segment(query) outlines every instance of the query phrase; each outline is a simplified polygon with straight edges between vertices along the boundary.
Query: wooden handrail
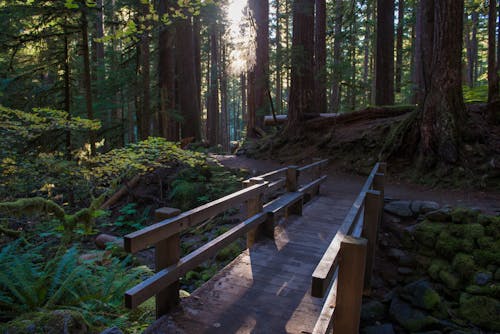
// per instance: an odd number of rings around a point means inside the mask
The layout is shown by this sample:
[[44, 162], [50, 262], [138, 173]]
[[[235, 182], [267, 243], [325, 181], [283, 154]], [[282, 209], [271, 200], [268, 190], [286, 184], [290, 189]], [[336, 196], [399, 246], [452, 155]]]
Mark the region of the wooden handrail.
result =
[[[244, 189], [204, 205], [180, 214], [175, 210], [164, 210], [156, 217], [160, 218], [167, 212], [171, 213], [168, 218], [141, 230], [129, 234], [124, 237], [125, 250], [129, 252], [136, 252], [154, 245], [156, 249], [155, 253], [157, 269], [154, 275], [126, 292], [125, 297], [125, 305], [130, 308], [134, 308], [156, 294], [157, 317], [163, 315], [178, 302], [178, 279], [190, 270], [194, 268], [243, 235], [247, 234], [247, 247], [251, 246], [257, 239], [261, 232], [269, 236], [273, 237], [275, 219], [282, 212], [301, 214], [303, 202], [303, 198], [306, 193], [312, 196], [318, 193], [319, 185], [326, 179], [326, 175], [319, 177], [297, 191], [297, 167], [290, 166], [244, 181]], [[247, 202], [247, 218], [230, 230], [185, 256], [179, 259], [180, 249], [180, 233], [188, 228], [195, 226], [205, 220], [230, 208], [237, 206], [243, 202]], [[285, 187], [290, 192], [263, 206], [262, 199], [264, 195]], [[264, 179], [283, 174], [281, 178], [272, 182]]]
[[301, 173], [313, 168], [321, 168], [326, 166], [329, 160], [328, 159], [324, 159], [319, 161], [318, 161], [302, 167], [298, 168], [299, 173]]
[[351, 334], [358, 333], [362, 294], [369, 291], [370, 282], [373, 265], [378, 228], [383, 207], [383, 199], [386, 163], [377, 163], [372, 170], [355, 201], [315, 270], [312, 277], [311, 293], [313, 297], [323, 297], [331, 284], [324, 306], [313, 330], [313, 334], [324, 334], [329, 332], [333, 326], [334, 333]]
[[249, 199], [259, 196], [264, 193], [268, 186], [268, 182], [254, 185], [221, 198], [183, 213], [177, 216], [160, 222], [135, 232], [129, 234], [124, 237], [124, 247], [127, 252], [136, 252], [152, 246], [161, 240], [167, 238], [172, 235], [183, 231], [198, 224], [207, 219]]

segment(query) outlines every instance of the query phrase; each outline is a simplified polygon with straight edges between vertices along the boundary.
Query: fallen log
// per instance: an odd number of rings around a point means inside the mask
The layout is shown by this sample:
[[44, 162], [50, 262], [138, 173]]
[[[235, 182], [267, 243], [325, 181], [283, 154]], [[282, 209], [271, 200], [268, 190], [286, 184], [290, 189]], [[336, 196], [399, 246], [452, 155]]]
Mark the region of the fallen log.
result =
[[102, 204], [100, 208], [103, 209], [107, 209], [109, 208], [117, 202], [126, 194], [127, 194], [129, 189], [135, 187], [138, 183], [140, 179], [140, 175], [137, 175], [133, 178], [123, 186], [104, 203]]
[[[268, 116], [264, 116], [264, 125], [269, 126], [273, 126], [286, 123], [287, 119], [287, 115], [276, 115], [276, 120], [275, 120], [273, 115], [266, 115]], [[339, 114], [335, 113], [308, 113], [304, 115], [304, 120], [309, 120], [319, 118], [330, 118], [335, 117]]]

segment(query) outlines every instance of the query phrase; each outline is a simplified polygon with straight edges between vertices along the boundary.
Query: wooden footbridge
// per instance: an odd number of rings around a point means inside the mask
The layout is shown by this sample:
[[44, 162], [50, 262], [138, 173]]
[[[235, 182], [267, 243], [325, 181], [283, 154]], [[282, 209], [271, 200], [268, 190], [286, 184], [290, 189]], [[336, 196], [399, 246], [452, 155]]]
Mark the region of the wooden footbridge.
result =
[[[320, 186], [326, 179], [325, 168], [328, 161], [324, 160], [302, 167], [288, 166], [245, 181], [244, 189], [215, 201], [183, 213], [173, 210], [158, 210], [157, 217], [159, 222], [144, 229], [125, 236], [125, 250], [135, 252], [154, 246], [156, 250], [156, 274], [125, 293], [126, 307], [134, 308], [151, 297], [156, 297], [158, 319], [145, 333], [316, 333], [358, 334], [362, 295], [369, 292], [378, 225], [382, 213], [385, 164], [377, 162], [358, 195], [347, 194], [340, 189], [336, 191], [320, 191]], [[246, 207], [246, 219], [225, 233], [180, 259], [180, 233], [224, 211], [242, 205]], [[214, 255], [235, 240], [246, 235], [248, 248], [214, 277], [186, 298], [179, 299], [179, 278]]]

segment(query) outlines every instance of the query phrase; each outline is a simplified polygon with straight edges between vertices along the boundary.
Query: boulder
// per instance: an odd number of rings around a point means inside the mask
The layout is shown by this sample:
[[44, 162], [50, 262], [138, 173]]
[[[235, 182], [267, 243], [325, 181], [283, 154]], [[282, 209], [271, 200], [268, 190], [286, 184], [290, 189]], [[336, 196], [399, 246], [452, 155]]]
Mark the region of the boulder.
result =
[[478, 217], [480, 213], [480, 210], [472, 208], [460, 208], [460, 207], [452, 210], [451, 214], [451, 218], [453, 223], [462, 224], [469, 224], [477, 222]]
[[111, 327], [113, 328], [108, 328], [101, 332], [100, 334], [123, 334], [123, 333], [120, 329], [116, 327]]
[[39, 333], [50, 334], [85, 334], [90, 332], [89, 327], [80, 313], [72, 310], [56, 310], [52, 311], [42, 311], [34, 313], [25, 314], [20, 317], [15, 319], [6, 325], [4, 333], [11, 334]]
[[452, 290], [456, 290], [460, 289], [461, 285], [461, 283], [460, 279], [456, 273], [445, 270], [441, 270], [439, 273], [439, 277], [440, 279], [446, 287]]
[[453, 270], [461, 275], [462, 278], [469, 279], [474, 275], [474, 272], [476, 267], [473, 256], [466, 254], [462, 253], [458, 253], [453, 259], [452, 266]]
[[425, 246], [430, 248], [434, 248], [440, 234], [445, 228], [446, 224], [441, 223], [437, 223], [426, 220], [416, 226], [414, 230], [414, 237], [416, 241]]
[[490, 272], [477, 272], [474, 276], [474, 283], [479, 286], [483, 286], [491, 282], [493, 277], [493, 274]]
[[465, 319], [478, 326], [491, 331], [500, 331], [500, 301], [486, 296], [473, 296], [466, 294], [461, 294], [460, 301], [459, 314]]
[[94, 241], [96, 245], [99, 249], [106, 249], [107, 245], [110, 243], [117, 246], [121, 248], [123, 248], [123, 238], [122, 238], [107, 234], [99, 234]]
[[408, 303], [404, 302], [399, 298], [395, 297], [392, 301], [389, 309], [389, 313], [392, 318], [408, 331], [413, 332], [424, 330], [432, 327], [440, 323], [436, 318], [435, 318], [413, 307]]
[[429, 281], [425, 280], [418, 280], [407, 285], [402, 288], [400, 295], [402, 298], [409, 302], [414, 306], [427, 310], [433, 310], [438, 308], [441, 303], [441, 298], [439, 294], [434, 289]]
[[425, 218], [431, 221], [436, 222], [444, 222], [451, 221], [451, 208], [447, 207], [428, 212], [425, 216]]
[[430, 201], [426, 201], [416, 200], [411, 202], [410, 207], [410, 208], [415, 215], [418, 214], [426, 214], [437, 210], [441, 207], [440, 206], [437, 202]]
[[395, 333], [392, 324], [384, 324], [380, 325], [365, 327], [362, 331], [363, 334], [393, 334]]
[[361, 320], [364, 322], [373, 323], [373, 322], [382, 320], [385, 317], [386, 313], [386, 308], [384, 304], [378, 301], [374, 300], [372, 300], [362, 305], [361, 314]]
[[411, 202], [409, 201], [393, 201], [388, 203], [384, 205], [384, 210], [394, 215], [401, 217], [412, 217], [414, 214], [412, 210], [411, 209]]

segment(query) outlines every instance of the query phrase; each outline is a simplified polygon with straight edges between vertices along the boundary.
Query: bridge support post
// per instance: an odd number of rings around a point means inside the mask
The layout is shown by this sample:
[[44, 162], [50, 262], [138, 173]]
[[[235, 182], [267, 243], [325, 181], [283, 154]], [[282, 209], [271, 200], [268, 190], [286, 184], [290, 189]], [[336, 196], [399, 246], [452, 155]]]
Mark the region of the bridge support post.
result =
[[364, 294], [369, 295], [371, 291], [371, 279], [375, 257], [379, 225], [381, 212], [380, 201], [381, 194], [380, 191], [369, 190], [367, 191], [364, 203], [364, 222], [361, 236], [367, 240], [367, 246], [366, 263], [364, 281]]
[[[250, 248], [256, 241], [259, 237], [259, 233], [263, 232], [268, 235], [272, 233], [272, 236], [274, 236], [274, 221], [269, 221], [260, 226], [259, 226], [252, 230], [247, 233], [247, 248]], [[247, 219], [258, 213], [263, 211], [263, 204], [262, 195], [260, 195], [247, 201]], [[261, 184], [265, 182], [264, 178], [251, 178], [248, 182], [244, 182], [244, 187], [248, 187], [257, 184]]]
[[381, 213], [382, 215], [384, 203], [384, 197], [385, 177], [387, 167], [386, 163], [380, 163], [379, 166], [378, 171], [375, 175], [373, 182], [373, 189], [379, 191], [380, 191], [381, 194], [380, 199]]
[[[157, 272], [179, 261], [181, 252], [180, 247], [180, 234], [178, 233], [166, 239], [159, 242], [155, 245], [155, 271]], [[179, 281], [176, 281], [156, 295], [156, 317], [159, 318], [164, 315], [174, 307], [179, 304], [179, 287], [180, 289]], [[155, 211], [155, 221], [157, 222], [177, 216], [182, 212], [178, 209], [170, 208], [160, 208]]]
[[[298, 178], [299, 174], [298, 167], [293, 165], [292, 166], [288, 166], [286, 174], [286, 191], [289, 192], [296, 192], [298, 188]], [[290, 213], [300, 215], [302, 215], [302, 211], [303, 201], [302, 199], [295, 204], [287, 209], [286, 215], [288, 216]]]
[[346, 236], [341, 243], [340, 254], [341, 257], [338, 272], [338, 279], [336, 303], [334, 315], [333, 328], [333, 333], [350, 334], [358, 334], [359, 328], [361, 309], [366, 255], [367, 240], [365, 239]]

